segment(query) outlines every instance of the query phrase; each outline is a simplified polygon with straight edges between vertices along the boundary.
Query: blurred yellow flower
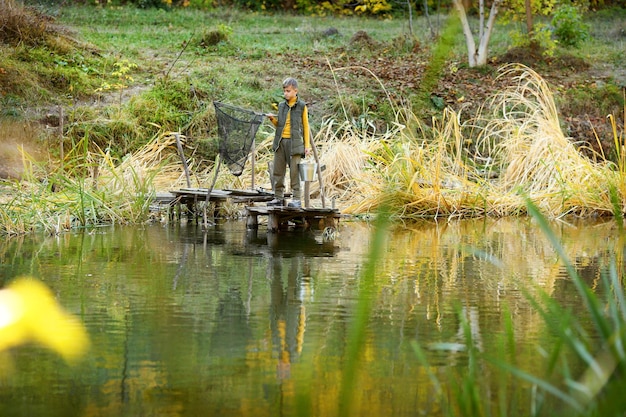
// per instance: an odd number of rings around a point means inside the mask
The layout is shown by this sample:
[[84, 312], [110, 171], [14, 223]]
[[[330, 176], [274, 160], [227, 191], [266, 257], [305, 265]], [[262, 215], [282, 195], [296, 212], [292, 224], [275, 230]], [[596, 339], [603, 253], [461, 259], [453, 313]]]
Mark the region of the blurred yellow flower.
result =
[[41, 282], [35, 279], [25, 278], [19, 278], [4, 289], [0, 290], [0, 352], [12, 347], [33, 342], [38, 343], [60, 354], [65, 360], [70, 361], [79, 357], [88, 349], [89, 345], [88, 335], [82, 323], [62, 309], [56, 301], [50, 290]]

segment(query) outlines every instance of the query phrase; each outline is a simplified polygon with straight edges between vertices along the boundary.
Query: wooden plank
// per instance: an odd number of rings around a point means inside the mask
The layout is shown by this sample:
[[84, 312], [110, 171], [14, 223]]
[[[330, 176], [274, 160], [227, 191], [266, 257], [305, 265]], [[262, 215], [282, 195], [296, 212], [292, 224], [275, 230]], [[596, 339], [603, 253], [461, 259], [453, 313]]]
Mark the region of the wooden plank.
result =
[[[213, 189], [208, 200], [215, 203], [214, 209], [217, 213], [220, 203], [229, 199], [234, 203], [241, 203], [246, 204], [247, 224], [249, 228], [258, 228], [258, 215], [268, 216], [269, 229], [273, 231], [295, 224], [301, 227], [309, 227], [314, 224], [325, 225], [334, 225], [341, 215], [336, 208], [318, 208], [305, 206], [300, 208], [284, 206], [278, 206], [252, 205], [259, 202], [267, 202], [273, 198], [273, 194], [258, 190], [225, 190]], [[160, 204], [167, 204], [178, 209], [179, 216], [182, 211], [181, 206], [185, 205], [190, 216], [194, 218], [196, 210], [196, 204], [206, 200], [208, 189], [204, 188], [182, 188], [180, 189], [157, 193], [154, 200]]]
[[282, 213], [285, 215], [290, 215], [297, 214], [313, 216], [318, 215], [322, 215], [335, 214], [340, 216], [338, 209], [328, 208], [297, 208], [281, 206], [251, 206], [245, 208], [250, 212], [262, 215], [267, 215], [271, 213]]
[[[201, 196], [206, 196], [209, 190], [205, 188], [182, 188], [178, 190], [171, 190], [170, 192], [177, 194], [181, 194]], [[211, 197], [220, 197], [225, 198], [231, 195], [231, 193], [227, 191], [217, 189], [211, 190]]]
[[231, 196], [231, 201], [235, 203], [252, 204], [250, 203], [267, 202], [273, 200], [273, 196], [258, 196], [254, 197], [250, 196], [249, 197], [239, 196], [233, 196], [232, 198]]
[[174, 194], [169, 192], [159, 192], [155, 193], [154, 201], [158, 202], [167, 203], [171, 202], [172, 201], [178, 197]]
[[268, 197], [272, 197], [273, 199], [273, 193], [259, 190], [242, 190], [228, 189], [223, 190], [232, 194], [230, 195], [237, 196], [249, 196], [253, 197], [257, 196]]

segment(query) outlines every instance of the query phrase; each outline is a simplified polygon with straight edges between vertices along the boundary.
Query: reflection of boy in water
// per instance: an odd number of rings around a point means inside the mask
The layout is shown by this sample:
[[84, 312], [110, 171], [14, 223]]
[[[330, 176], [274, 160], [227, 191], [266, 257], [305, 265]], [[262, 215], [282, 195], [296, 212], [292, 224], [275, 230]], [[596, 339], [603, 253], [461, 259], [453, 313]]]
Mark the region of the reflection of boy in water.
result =
[[298, 272], [301, 258], [297, 257], [291, 258], [291, 264], [287, 278], [287, 285], [284, 289], [282, 277], [282, 263], [285, 259], [278, 257], [271, 257], [270, 262], [271, 286], [271, 298], [270, 319], [274, 346], [278, 348], [278, 357], [277, 374], [279, 379], [285, 379], [290, 377], [290, 366], [293, 359], [301, 353], [305, 326], [305, 311], [300, 294], [300, 283]]

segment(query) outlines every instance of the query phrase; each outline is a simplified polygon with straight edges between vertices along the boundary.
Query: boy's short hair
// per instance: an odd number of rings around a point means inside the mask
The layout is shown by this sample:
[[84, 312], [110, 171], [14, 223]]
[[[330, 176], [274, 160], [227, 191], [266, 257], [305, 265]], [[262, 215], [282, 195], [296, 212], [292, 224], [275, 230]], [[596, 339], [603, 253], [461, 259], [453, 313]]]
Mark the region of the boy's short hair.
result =
[[291, 77], [287, 77], [283, 82], [283, 88], [285, 88], [289, 86], [294, 87], [292, 88], [296, 89], [298, 88], [298, 84], [297, 80]]

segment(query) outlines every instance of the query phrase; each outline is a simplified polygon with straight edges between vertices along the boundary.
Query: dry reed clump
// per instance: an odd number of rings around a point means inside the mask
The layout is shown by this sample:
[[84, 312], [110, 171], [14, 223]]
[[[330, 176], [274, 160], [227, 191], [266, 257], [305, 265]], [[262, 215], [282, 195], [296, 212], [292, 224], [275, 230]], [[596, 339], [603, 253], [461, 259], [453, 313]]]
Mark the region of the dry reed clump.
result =
[[[550, 216], [556, 217], [571, 214], [582, 216], [611, 213], [613, 209], [607, 184], [620, 184], [610, 164], [597, 163], [582, 155], [561, 131], [557, 112], [551, 92], [544, 80], [535, 72], [523, 66], [509, 66], [502, 69], [501, 77], [510, 77], [513, 82], [512, 88], [496, 93], [487, 108], [492, 112], [461, 123], [460, 115], [451, 110], [445, 110], [441, 118], [433, 120], [433, 127], [426, 133], [417, 117], [408, 109], [398, 113], [396, 123], [398, 128], [388, 135], [379, 135], [373, 140], [354, 129], [347, 135], [337, 136], [332, 139], [349, 145], [349, 158], [354, 160], [353, 149], [362, 149], [366, 156], [361, 162], [361, 168], [352, 181], [345, 178], [333, 179], [334, 183], [350, 183], [350, 190], [344, 193], [342, 202], [345, 212], [357, 214], [371, 212], [385, 202], [397, 216], [403, 218], [501, 216], [525, 214], [525, 195]], [[477, 138], [464, 137], [466, 131], [477, 132]], [[341, 145], [333, 144], [334, 150], [342, 151]], [[341, 156], [334, 154], [333, 161], [342, 160]]]
[[[101, 151], [95, 154], [91, 154], [91, 166], [95, 167], [91, 175], [95, 180], [96, 187], [110, 190], [114, 194], [122, 192], [136, 193], [141, 190], [147, 190], [151, 193], [189, 187], [194, 188], [207, 188], [210, 184], [215, 167], [212, 163], [207, 164], [196, 158], [194, 154], [185, 156], [189, 175], [189, 182], [177, 148], [176, 136], [178, 136], [184, 149], [189, 153], [185, 136], [174, 132], [165, 132], [154, 136], [148, 143], [136, 151], [127, 155], [120, 161], [115, 160], [108, 152]], [[199, 165], [205, 168], [198, 169]]]
[[[328, 119], [313, 140], [319, 155], [319, 162], [324, 169], [322, 174], [323, 178], [325, 196], [343, 206], [348, 202], [359, 198], [353, 194], [369, 187], [360, 184], [368, 184], [371, 189], [376, 187], [376, 180], [371, 175], [372, 164], [368, 155], [368, 150], [373, 148], [378, 138], [367, 130], [359, 129], [352, 123], [347, 121], [339, 124], [334, 119]], [[311, 189], [313, 197], [319, 195], [319, 183], [313, 183]]]
[[[473, 212], [485, 210], [481, 183], [469, 180], [475, 173], [475, 169], [467, 165], [464, 159], [461, 132], [458, 116], [449, 110], [444, 113], [442, 122], [436, 122], [428, 135], [417, 117], [406, 109], [397, 115], [397, 119], [390, 130], [383, 134], [371, 135], [355, 129], [346, 129], [341, 137], [331, 137], [327, 148], [333, 150], [333, 161], [351, 161], [349, 170], [331, 170], [335, 176], [333, 184], [348, 184], [339, 204], [344, 212], [352, 214], [362, 214], [374, 211], [384, 202], [401, 218], [458, 215], [470, 208]], [[334, 162], [340, 167], [347, 164]], [[348, 156], [340, 155], [347, 150]], [[337, 145], [337, 141], [347, 146]]]
[[12, 0], [0, 0], [0, 43], [11, 45], [15, 45], [22, 44], [28, 46], [35, 46], [43, 44], [58, 44], [59, 40], [57, 38], [65, 31], [54, 25], [51, 17], [41, 13], [33, 8], [25, 6]]
[[0, 209], [0, 233], [7, 235], [17, 235], [37, 230], [55, 234], [75, 227], [102, 224], [138, 223], [149, 219], [150, 205], [157, 190], [168, 189], [173, 180], [184, 174], [177, 153], [175, 136], [169, 132], [156, 136], [143, 148], [119, 161], [106, 152], [96, 149], [87, 150], [79, 145], [67, 155], [73, 161], [55, 172], [46, 174], [38, 171], [36, 162], [24, 156], [24, 160], [29, 166], [22, 181], [7, 183], [7, 193], [13, 190]]
[[180, 160], [175, 160], [176, 144], [175, 136], [169, 132], [156, 137], [136, 152], [127, 156], [118, 164], [107, 151], [89, 155], [93, 161], [91, 166], [95, 167], [92, 174], [96, 188], [105, 189], [112, 195], [125, 194], [133, 195], [143, 190], [153, 193], [160, 186], [164, 186], [171, 182], [171, 177], [185, 175], [180, 166]]
[[581, 154], [561, 130], [557, 109], [550, 88], [540, 75], [526, 67], [511, 65], [502, 69], [501, 77], [510, 77], [516, 83], [508, 89], [494, 95], [491, 102], [492, 112], [478, 140], [478, 148], [487, 153], [501, 175], [499, 179], [491, 184], [492, 194], [511, 195], [511, 199], [517, 199], [520, 192], [527, 196], [549, 215], [558, 216], [567, 214], [586, 215], [611, 212], [612, 208], [608, 196], [606, 184], [615, 175], [608, 164], [595, 162]]

